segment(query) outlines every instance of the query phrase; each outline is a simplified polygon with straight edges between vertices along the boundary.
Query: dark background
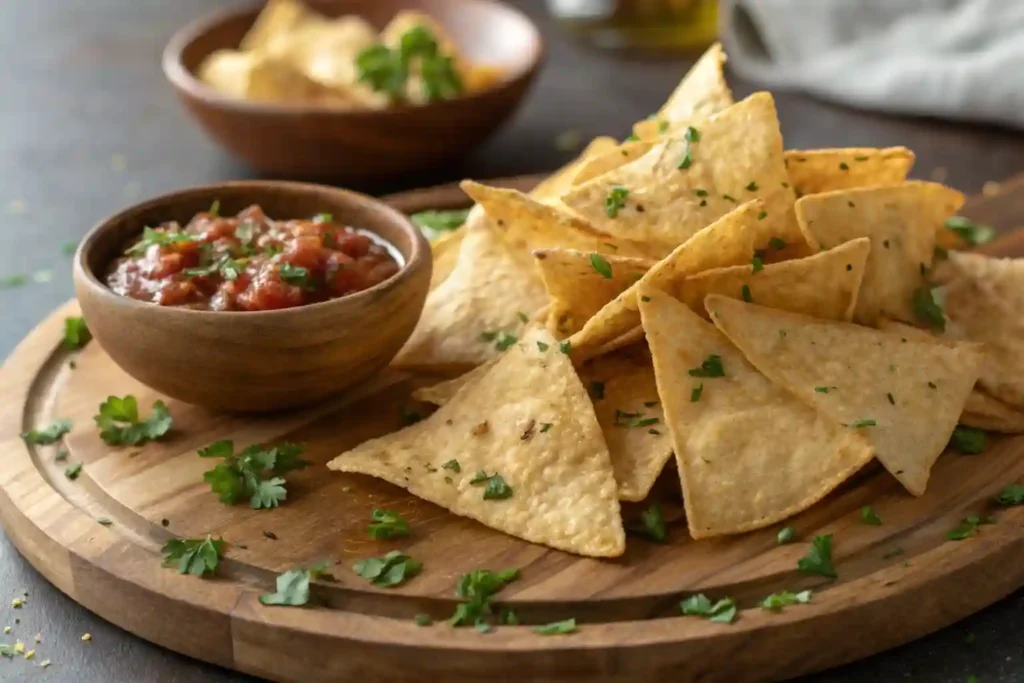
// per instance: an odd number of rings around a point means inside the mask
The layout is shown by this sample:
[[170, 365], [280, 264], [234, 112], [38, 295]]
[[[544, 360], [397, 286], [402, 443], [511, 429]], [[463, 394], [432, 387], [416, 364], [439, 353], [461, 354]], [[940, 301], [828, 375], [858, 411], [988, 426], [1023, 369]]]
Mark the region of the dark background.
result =
[[[179, 107], [159, 69], [159, 53], [175, 29], [202, 14], [233, 3], [222, 0], [2, 0], [0, 10], [0, 275], [52, 273], [52, 281], [0, 291], [0, 353], [6, 355], [37, 322], [72, 295], [69, 257], [61, 253], [60, 245], [78, 240], [92, 224], [125, 205], [175, 188], [253, 175], [206, 140]], [[365, 191], [384, 192], [470, 177], [481, 178], [550, 170], [573, 155], [554, 148], [556, 134], [574, 128], [586, 139], [601, 134], [625, 137], [631, 124], [656, 109], [686, 71], [687, 60], [629, 61], [572, 44], [547, 17], [539, 0], [519, 2], [539, 24], [549, 47], [546, 66], [523, 108], [501, 132], [461, 164]], [[47, 584], [0, 534], [0, 625], [12, 625], [15, 631], [0, 643], [19, 638], [38, 650], [36, 661], [0, 661], [0, 680], [88, 683], [249, 681], [253, 679], [206, 666], [140, 640], [95, 617]], [[870, 114], [827, 105], [799, 95], [776, 94], [787, 147], [907, 145], [917, 153], [916, 177], [940, 179], [968, 193], [977, 193], [987, 180], [1001, 180], [1024, 169], [1024, 136], [1019, 132]], [[850, 666], [804, 679], [806, 683], [828, 681], [965, 683], [973, 673], [980, 683], [1024, 682], [1024, 593], [1019, 593], [971, 618], [912, 644]], [[14, 611], [9, 600], [29, 590], [27, 607]], [[732, 80], [738, 98], [755, 90], [752, 84]], [[850, 623], [848, 638], [859, 638], [857, 623]], [[43, 671], [36, 664], [47, 657], [54, 665]], [[86, 631], [93, 635], [90, 644], [79, 641]], [[43, 637], [39, 645], [30, 642], [37, 632]]]

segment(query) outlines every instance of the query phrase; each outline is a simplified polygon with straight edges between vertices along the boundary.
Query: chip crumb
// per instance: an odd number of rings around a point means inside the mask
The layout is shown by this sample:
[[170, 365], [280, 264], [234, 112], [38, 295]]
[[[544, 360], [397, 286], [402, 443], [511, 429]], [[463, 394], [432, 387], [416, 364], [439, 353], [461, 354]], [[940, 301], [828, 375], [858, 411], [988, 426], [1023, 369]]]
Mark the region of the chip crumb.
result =
[[92, 637], [90, 633], [84, 633], [81, 637], [81, 641], [86, 642], [92, 641]]
[[3, 633], [6, 635], [10, 633], [11, 631], [11, 627], [9, 626], [5, 626], [3, 630]]
[[24, 643], [20, 640], [15, 643], [14, 648], [15, 653], [20, 654], [24, 654], [26, 649]]
[[11, 603], [13, 608], [17, 609], [21, 608], [24, 604], [24, 599], [20, 598], [14, 598]]
[[37, 633], [34, 637], [34, 642], [39, 643], [41, 643], [42, 638], [41, 637], [41, 633]]
[[24, 659], [29, 660], [34, 659], [35, 655], [35, 650], [34, 649], [32, 650], [28, 650], [24, 655]]
[[934, 168], [931, 173], [930, 177], [933, 181], [941, 183], [945, 182], [948, 176], [948, 170], [944, 167], [940, 166]]
[[38, 665], [42, 668], [46, 668], [50, 666], [51, 666], [52, 662], [48, 659], [43, 659]]
[[8, 213], [19, 215], [24, 214], [28, 212], [28, 204], [23, 200], [19, 199], [9, 200], [7, 207]]
[[1001, 183], [994, 181], [986, 181], [982, 188], [982, 195], [986, 197], [991, 197], [1000, 193], [1002, 189]]

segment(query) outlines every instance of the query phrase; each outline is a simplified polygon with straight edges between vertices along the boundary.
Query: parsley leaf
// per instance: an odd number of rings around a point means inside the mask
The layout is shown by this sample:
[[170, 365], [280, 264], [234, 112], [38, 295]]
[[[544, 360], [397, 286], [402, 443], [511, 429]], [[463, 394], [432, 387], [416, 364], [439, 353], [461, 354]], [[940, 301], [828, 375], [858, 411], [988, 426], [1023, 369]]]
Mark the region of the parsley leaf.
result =
[[371, 514], [372, 523], [368, 527], [368, 533], [370, 537], [377, 540], [409, 535], [409, 530], [408, 524], [399, 513], [390, 510], [382, 509], [374, 509]]
[[533, 628], [537, 634], [545, 635], [570, 634], [577, 630], [577, 626], [575, 618], [572, 618], [561, 621], [555, 622]]
[[91, 340], [92, 336], [82, 316], [76, 317], [65, 317], [65, 323], [63, 341], [64, 347], [73, 350], [80, 349]]
[[501, 351], [505, 351], [515, 345], [518, 340], [518, 336], [505, 331], [499, 331], [495, 345], [496, 350]]
[[456, 596], [466, 601], [459, 604], [449, 622], [453, 627], [486, 624], [485, 619], [492, 614], [491, 598], [507, 584], [518, 578], [518, 571], [514, 569], [507, 569], [499, 572], [493, 572], [489, 570], [475, 570], [462, 576], [456, 586]]
[[754, 256], [753, 256], [751, 261], [752, 269], [751, 273], [755, 273], [761, 270], [763, 270], [764, 266], [763, 261], [761, 255], [755, 252]]
[[223, 539], [214, 540], [211, 535], [207, 535], [205, 539], [171, 539], [163, 547], [161, 551], [164, 555], [163, 566], [168, 567], [176, 564], [179, 573], [200, 576], [208, 574], [214, 574], [221, 557], [224, 543]]
[[986, 445], [986, 436], [984, 431], [975, 428], [959, 425], [954, 430], [950, 442], [954, 449], [962, 454], [978, 454], [984, 452]]
[[71, 430], [73, 424], [70, 419], [59, 419], [40, 429], [35, 429], [21, 434], [21, 437], [26, 443], [38, 445], [49, 445], [57, 442]]
[[415, 213], [410, 216], [411, 221], [420, 229], [429, 240], [433, 241], [440, 237], [443, 233], [453, 231], [464, 224], [468, 216], [470, 209], [461, 209], [457, 210], [429, 210]]
[[760, 605], [763, 609], [774, 611], [781, 610], [783, 607], [796, 604], [805, 604], [810, 602], [812, 592], [809, 590], [805, 590], [798, 593], [794, 593], [785, 590], [781, 592], [772, 594], [763, 599]]
[[749, 285], [743, 284], [741, 288], [741, 293], [743, 301], [748, 302], [748, 303], [752, 302], [752, 297]]
[[812, 544], [806, 555], [798, 560], [797, 565], [798, 569], [804, 573], [821, 575], [830, 578], [838, 578], [832, 559], [832, 534], [821, 536], [814, 536]]
[[81, 472], [83, 466], [81, 462], [75, 463], [66, 467], [64, 473], [66, 478], [73, 481], [77, 479]]
[[146, 420], [140, 420], [136, 398], [132, 394], [123, 397], [109, 396], [105, 402], [100, 405], [98, 414], [93, 417], [100, 431], [100, 436], [107, 445], [140, 445], [152, 440], [159, 440], [169, 432], [173, 424], [173, 420], [165, 404], [159, 400], [153, 402], [151, 416]]
[[698, 402], [701, 398], [703, 390], [704, 385], [702, 383], [692, 388], [691, 393], [691, 402]]
[[188, 242], [194, 241], [194, 237], [189, 234], [162, 228], [157, 229], [145, 227], [141, 238], [134, 244], [126, 250], [126, 255], [143, 255], [151, 246], [156, 245], [162, 248]]
[[369, 558], [357, 561], [352, 567], [353, 571], [358, 575], [369, 580], [374, 585], [385, 587], [395, 587], [419, 574], [422, 568], [422, 563], [414, 560], [400, 551], [394, 550], [379, 558]]
[[795, 540], [796, 535], [796, 531], [794, 527], [787, 526], [780, 530], [777, 535], [777, 544], [780, 545], [787, 544]]
[[248, 446], [236, 455], [232, 440], [221, 440], [197, 452], [199, 456], [205, 458], [219, 458], [224, 460], [203, 475], [203, 479], [224, 504], [233, 504], [244, 496], [249, 496], [252, 509], [274, 508], [287, 498], [284, 478], [277, 475], [309, 465], [298, 457], [302, 451], [302, 446], [287, 443], [268, 448], [256, 444]]
[[941, 331], [945, 331], [946, 319], [942, 308], [936, 300], [932, 288], [926, 285], [923, 285], [915, 291], [912, 298], [912, 306], [915, 317], [936, 330]]
[[604, 257], [597, 253], [591, 253], [589, 257], [590, 262], [594, 270], [603, 277], [607, 279], [612, 279], [612, 271], [611, 266]]
[[485, 484], [483, 496], [483, 500], [503, 500], [511, 497], [514, 491], [499, 474], [487, 475], [485, 471], [480, 470], [470, 482], [470, 485]]
[[683, 170], [690, 168], [692, 164], [692, 160], [691, 149], [689, 145], [688, 145], [677, 167], [678, 169]]
[[689, 142], [699, 142], [701, 138], [700, 132], [695, 128], [689, 125], [684, 132], [684, 138]]
[[882, 524], [882, 520], [871, 506], [866, 505], [861, 508], [860, 513], [861, 520], [865, 523], [871, 525], [878, 526]]
[[456, 459], [451, 459], [442, 465], [442, 468], [448, 470], [452, 471], [456, 473], [461, 473], [461, 467], [459, 463]]
[[877, 424], [875, 420], [871, 419], [862, 419], [854, 422], [850, 425], [853, 429], [858, 429], [868, 427], [876, 426]]
[[993, 227], [973, 221], [967, 218], [960, 216], [951, 216], [945, 220], [945, 227], [958, 235], [971, 245], [981, 245], [989, 242], [995, 237], [996, 232]]
[[706, 618], [713, 622], [730, 623], [736, 618], [737, 610], [734, 600], [730, 598], [725, 598], [713, 603], [703, 594], [696, 594], [682, 601], [680, 605], [683, 614], [687, 616], [698, 616]]
[[607, 217], [612, 218], [616, 218], [620, 210], [626, 207], [626, 199], [630, 191], [623, 187], [613, 187], [605, 199], [605, 212]]
[[723, 377], [725, 374], [720, 355], [712, 354], [707, 357], [702, 363], [700, 367], [691, 369], [688, 372], [689, 376], [710, 378], [717, 377]]
[[1024, 485], [1014, 484], [1005, 488], [995, 497], [994, 501], [999, 505], [1008, 507], [1015, 506], [1024, 505]]
[[432, 625], [433, 621], [430, 616], [426, 614], [421, 613], [414, 616], [414, 621], [417, 626], [425, 627]]
[[660, 506], [659, 502], [654, 502], [645, 510], [641, 514], [642, 527], [637, 527], [637, 530], [642, 532], [648, 539], [658, 542], [664, 542], [667, 537], [667, 530], [665, 521]]
[[561, 352], [568, 355], [571, 351], [571, 341], [568, 339], [560, 342], [559, 347]]
[[280, 263], [278, 270], [281, 280], [287, 283], [308, 290], [315, 288], [314, 283], [310, 277], [310, 273], [307, 268], [298, 266], [288, 263]]
[[300, 606], [308, 604], [310, 597], [310, 580], [318, 578], [329, 579], [334, 578], [326, 572], [327, 562], [321, 562], [308, 568], [291, 570], [278, 576], [276, 580], [276, 593], [260, 594], [259, 599], [260, 603], [266, 605], [289, 606]]
[[772, 237], [769, 241], [769, 247], [775, 250], [780, 250], [786, 247], [786, 242], [778, 237]]
[[358, 82], [366, 83], [373, 91], [384, 93], [392, 100], [398, 100], [403, 96], [408, 74], [397, 54], [384, 45], [377, 43], [364, 49], [357, 54], [355, 61]]
[[991, 517], [987, 516], [979, 516], [973, 515], [964, 518], [958, 526], [947, 532], [946, 536], [947, 540], [962, 540], [977, 535], [979, 526], [985, 524], [994, 524], [995, 520]]

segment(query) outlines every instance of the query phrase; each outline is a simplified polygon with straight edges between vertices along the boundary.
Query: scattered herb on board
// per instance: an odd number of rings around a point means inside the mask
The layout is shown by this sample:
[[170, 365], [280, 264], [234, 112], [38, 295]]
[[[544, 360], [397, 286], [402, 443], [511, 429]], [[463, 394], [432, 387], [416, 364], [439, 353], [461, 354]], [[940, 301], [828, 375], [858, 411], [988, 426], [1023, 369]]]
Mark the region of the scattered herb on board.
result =
[[860, 518], [865, 524], [877, 526], [882, 525], [882, 520], [870, 505], [864, 505], [860, 511]]
[[80, 349], [91, 340], [91, 334], [85, 322], [83, 317], [79, 316], [65, 318], [63, 342], [64, 347], [73, 350]]
[[367, 579], [374, 585], [384, 587], [394, 587], [399, 585], [419, 574], [422, 569], [422, 563], [414, 560], [400, 551], [394, 550], [379, 558], [367, 558], [353, 563], [352, 570], [361, 577]]
[[64, 474], [68, 479], [73, 481], [77, 479], [81, 472], [83, 466], [81, 462], [72, 464], [65, 468]]
[[569, 634], [573, 633], [577, 630], [577, 626], [575, 618], [571, 618], [562, 621], [554, 622], [544, 625], [535, 627], [534, 631], [539, 634], [544, 635], [552, 635]]
[[109, 396], [105, 402], [100, 405], [98, 414], [93, 418], [99, 428], [101, 438], [109, 445], [140, 445], [152, 440], [159, 440], [167, 434], [173, 425], [173, 420], [164, 403], [158, 400], [153, 403], [150, 417], [145, 420], [140, 420], [136, 398], [132, 394], [123, 397]]
[[981, 224], [961, 216], [951, 216], [945, 220], [945, 227], [958, 235], [968, 243], [972, 245], [980, 245], [988, 243], [995, 237], [996, 233], [995, 229], [989, 225]]
[[626, 206], [626, 199], [630, 191], [623, 187], [613, 187], [605, 199], [605, 213], [608, 218], [616, 218], [620, 210]]
[[179, 573], [200, 576], [208, 574], [214, 574], [222, 554], [224, 543], [223, 539], [213, 539], [211, 535], [207, 535], [204, 539], [171, 539], [163, 547], [161, 551], [164, 555], [163, 566], [168, 567], [176, 565]]
[[405, 536], [409, 534], [409, 528], [408, 524], [400, 514], [394, 511], [376, 508], [372, 510], [371, 517], [372, 521], [368, 527], [368, 534], [371, 538], [379, 540], [392, 538], [401, 536]]
[[961, 425], [958, 425], [953, 432], [950, 442], [954, 449], [961, 454], [980, 454], [986, 449], [986, 436], [984, 431], [974, 428]]
[[460, 209], [456, 210], [428, 210], [409, 215], [411, 220], [429, 240], [434, 241], [444, 234], [455, 230], [464, 224], [471, 209]]
[[1014, 484], [1005, 488], [995, 497], [994, 502], [1001, 506], [1007, 507], [1024, 505], [1024, 485]]
[[453, 627], [466, 626], [478, 626], [487, 624], [487, 618], [493, 614], [491, 598], [507, 584], [518, 578], [518, 571], [514, 569], [508, 569], [498, 572], [487, 570], [475, 570], [463, 575], [456, 586], [456, 596], [465, 601], [458, 605], [449, 622]]
[[724, 598], [713, 603], [703, 594], [695, 594], [682, 601], [680, 605], [683, 614], [687, 616], [697, 616], [709, 619], [711, 621], [721, 623], [730, 623], [735, 620], [737, 610], [734, 600], [730, 598]]
[[287, 496], [284, 478], [276, 475], [303, 468], [309, 464], [299, 458], [303, 447], [288, 443], [272, 447], [266, 447], [256, 444], [247, 447], [235, 455], [233, 441], [223, 439], [197, 452], [199, 456], [205, 458], [219, 458], [224, 460], [205, 473], [203, 479], [224, 504], [233, 504], [244, 496], [249, 497], [252, 508], [257, 509], [277, 507]]
[[806, 555], [798, 560], [797, 565], [798, 569], [804, 573], [821, 575], [830, 578], [838, 578], [832, 559], [832, 535], [814, 536], [811, 546]]
[[259, 595], [259, 602], [264, 605], [287, 606], [300, 606], [308, 604], [310, 597], [310, 581], [317, 578], [330, 580], [334, 578], [327, 571], [327, 562], [323, 561], [307, 568], [291, 570], [278, 576], [276, 580], [276, 592]]
[[483, 484], [485, 485], [483, 496], [483, 500], [503, 500], [511, 497], [514, 491], [499, 474], [487, 475], [485, 471], [481, 470], [468, 482], [472, 485]]
[[786, 606], [797, 604], [805, 604], [810, 602], [812, 594], [811, 590], [805, 590], [797, 593], [793, 593], [789, 591], [784, 591], [772, 594], [768, 596], [761, 601], [760, 606], [764, 609], [772, 611], [777, 611]]
[[612, 278], [612, 267], [604, 257], [597, 253], [591, 253], [589, 257], [591, 265], [596, 272], [604, 278], [608, 279]]
[[796, 537], [796, 531], [794, 527], [788, 526], [780, 530], [777, 535], [777, 545], [783, 545], [794, 541]]
[[958, 526], [947, 532], [946, 536], [947, 540], [956, 541], [963, 540], [978, 534], [978, 527], [987, 524], [994, 524], [995, 520], [989, 516], [982, 516], [972, 515], [964, 518]]
[[73, 424], [70, 419], [59, 419], [41, 428], [28, 431], [21, 434], [21, 438], [30, 444], [39, 445], [49, 445], [57, 442], [72, 429]]
[[652, 502], [651, 505], [641, 512], [641, 519], [639, 524], [631, 524], [628, 529], [656, 542], [664, 542], [667, 537], [667, 528], [659, 502]]
[[433, 624], [433, 619], [428, 615], [423, 613], [415, 615], [414, 620], [417, 626], [425, 627]]

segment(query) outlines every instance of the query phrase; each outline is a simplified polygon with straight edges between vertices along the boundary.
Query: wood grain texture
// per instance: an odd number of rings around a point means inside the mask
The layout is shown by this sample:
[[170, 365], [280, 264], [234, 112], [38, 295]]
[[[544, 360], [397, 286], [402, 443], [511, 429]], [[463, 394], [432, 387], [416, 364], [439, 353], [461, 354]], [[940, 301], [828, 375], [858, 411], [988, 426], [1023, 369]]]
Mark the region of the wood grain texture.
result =
[[[331, 187], [275, 181], [239, 181], [184, 190], [161, 196], [125, 210], [96, 225], [84, 239], [74, 259], [75, 288], [85, 319], [98, 342], [126, 373], [172, 397], [219, 410], [266, 411], [315, 403], [377, 372], [391, 360], [410, 335], [420, 315], [430, 281], [431, 260], [429, 247], [421, 233], [403, 214], [367, 196]], [[337, 222], [365, 229], [383, 237], [401, 253], [405, 264], [395, 276], [366, 290], [324, 302], [283, 310], [250, 312], [219, 312], [158, 306], [114, 294], [104, 283], [105, 270], [143, 228], [171, 220], [184, 224], [199, 211], [205, 211], [216, 199], [225, 215], [232, 215], [252, 204], [259, 204], [272, 219], [307, 217], [323, 212], [331, 214]]]
[[329, 16], [359, 14], [380, 30], [399, 10], [414, 9], [426, 12], [446, 29], [469, 59], [504, 69], [505, 77], [488, 89], [451, 100], [415, 107], [399, 107], [383, 110], [347, 110], [321, 104], [282, 104], [244, 101], [228, 98], [203, 85], [194, 75], [202, 60], [216, 49], [236, 48], [258, 13], [258, 8], [222, 12], [186, 27], [172, 38], [163, 55], [164, 72], [191, 114], [215, 141], [262, 172], [309, 177], [325, 177], [348, 183], [382, 179], [433, 167], [462, 155], [488, 137], [517, 108], [542, 62], [543, 46], [540, 34], [529, 20], [518, 11], [491, 0], [307, 0], [311, 7]]
[[[91, 610], [142, 637], [204, 660], [281, 681], [389, 680], [491, 681], [512, 675], [530, 681], [772, 681], [847, 662], [918, 637], [962, 618], [1024, 585], [1024, 509], [1001, 510], [976, 538], [948, 543], [944, 534], [965, 515], [991, 512], [988, 502], [997, 490], [1024, 477], [1024, 439], [997, 439], [982, 455], [940, 457], [926, 495], [913, 499], [877, 467], [787, 523], [799, 531], [798, 543], [776, 546], [777, 527], [736, 537], [694, 542], [677, 522], [664, 546], [633, 538], [624, 557], [613, 562], [584, 559], [524, 543], [447, 513], [379, 480], [329, 473], [321, 466], [338, 452], [372, 435], [396, 428], [413, 380], [387, 374], [315, 409], [256, 418], [224, 415], [170, 400], [176, 426], [169, 440], [129, 450], [102, 445], [90, 418], [107, 394], [134, 393], [144, 407], [160, 395], [122, 372], [96, 343], [78, 353], [73, 372], [59, 343], [64, 316], [76, 313], [73, 303], [57, 311], [24, 340], [0, 372], [7, 399], [0, 407], [0, 520], [20, 551], [58, 587]], [[289, 498], [282, 508], [264, 511], [220, 504], [200, 481], [205, 464], [194, 450], [222, 437], [244, 444], [284, 439], [304, 443], [314, 467], [289, 475]], [[419, 612], [443, 620], [455, 610], [454, 584], [461, 573], [480, 568], [520, 567], [523, 577], [500, 594], [525, 624], [482, 634], [441, 624], [422, 629], [411, 620]], [[159, 568], [159, 545], [171, 536], [192, 537], [209, 532], [230, 543], [219, 577], [204, 581]], [[329, 558], [338, 581], [314, 586], [319, 607], [266, 608], [256, 601], [278, 571]], [[348, 569], [352, 561], [398, 548], [424, 562], [424, 573], [397, 589], [374, 589]], [[72, 418], [76, 425], [65, 441], [71, 460], [85, 463], [80, 479], [69, 483], [52, 457], [57, 447], [25, 446], [17, 434], [58, 417]], [[678, 616], [679, 599], [693, 592], [735, 597], [743, 609], [737, 623], [724, 625]], [[794, 566], [813, 534], [834, 533], [838, 581], [829, 582], [797, 573]], [[412, 523], [413, 535], [390, 542], [369, 540], [364, 532], [372, 507], [396, 508]], [[768, 592], [814, 588], [813, 603], [770, 614], [755, 606]], [[578, 634], [546, 638], [533, 633], [530, 626], [571, 616], [582, 622]], [[884, 520], [883, 526], [864, 525], [857, 511], [869, 502]], [[420, 209], [455, 201], [434, 192]], [[110, 528], [96, 523], [103, 515], [115, 521]]]

